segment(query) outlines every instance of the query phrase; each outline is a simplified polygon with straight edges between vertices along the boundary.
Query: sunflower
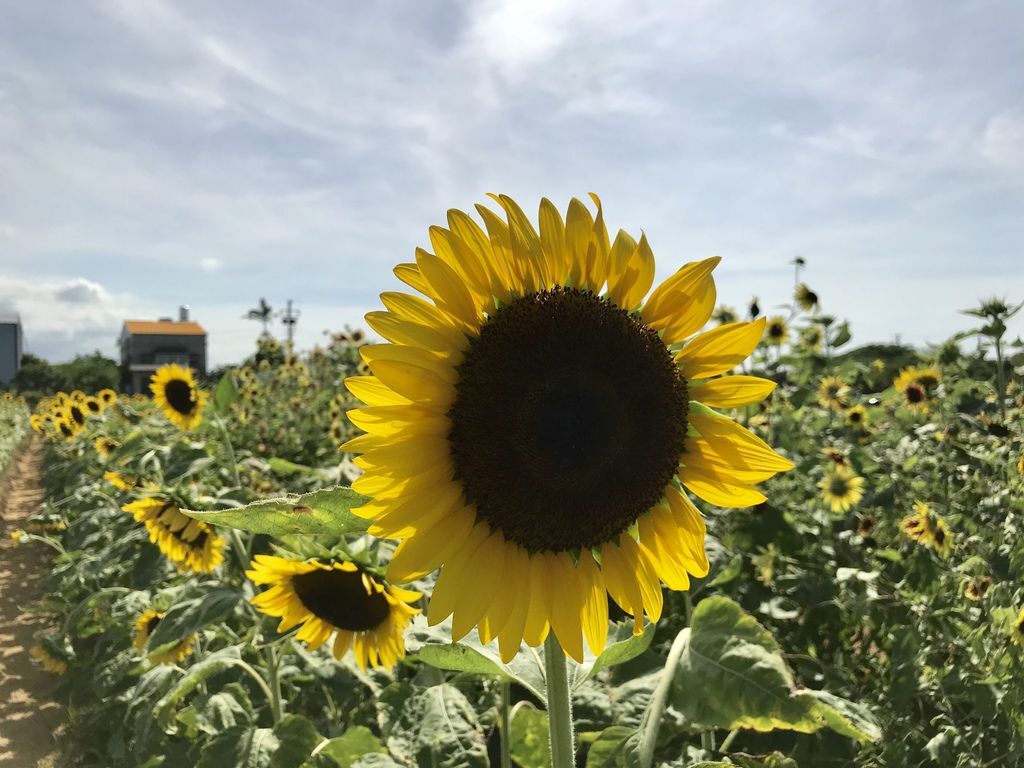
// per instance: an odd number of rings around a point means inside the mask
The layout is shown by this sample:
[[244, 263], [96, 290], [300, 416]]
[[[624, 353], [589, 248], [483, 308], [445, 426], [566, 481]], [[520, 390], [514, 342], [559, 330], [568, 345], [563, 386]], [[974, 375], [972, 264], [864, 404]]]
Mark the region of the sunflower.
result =
[[329, 433], [332, 440], [336, 445], [340, 446], [345, 442], [347, 433], [346, 424], [340, 420], [331, 422]]
[[948, 557], [952, 550], [953, 546], [954, 534], [946, 527], [945, 523], [941, 518], [937, 518], [933, 524], [930, 537], [924, 542], [930, 546], [942, 557]]
[[42, 645], [34, 645], [29, 652], [30, 656], [38, 661], [46, 670], [56, 674], [63, 675], [67, 670], [67, 662], [64, 660], [54, 655]]
[[127, 476], [115, 471], [108, 471], [104, 473], [103, 478], [120, 491], [128, 491], [135, 487], [138, 483], [137, 479]]
[[58, 436], [69, 442], [74, 439], [80, 427], [73, 421], [66, 418], [62, 417], [55, 420], [54, 422]]
[[844, 452], [838, 448], [832, 447], [825, 447], [821, 452], [824, 457], [833, 463], [836, 467], [846, 469], [849, 465], [849, 461]]
[[725, 324], [691, 339], [708, 321], [715, 305], [714, 258], [686, 265], [646, 298], [654, 278], [654, 257], [644, 235], [638, 242], [621, 230], [610, 243], [598, 198], [595, 218], [579, 200], [570, 202], [566, 221], [546, 198], [540, 204], [540, 234], [513, 200], [500, 196], [507, 221], [479, 205], [487, 232], [462, 211], [449, 211], [449, 229], [432, 227], [429, 234], [437, 256], [417, 249], [416, 264], [399, 264], [395, 274], [430, 300], [400, 293], [381, 294], [388, 312], [370, 312], [366, 322], [391, 344], [364, 345], [360, 352], [372, 375], [348, 377], [346, 387], [369, 406], [348, 412], [352, 422], [367, 432], [344, 445], [365, 472], [352, 487], [373, 499], [356, 512], [372, 521], [371, 534], [402, 540], [387, 570], [391, 582], [407, 582], [442, 567], [429, 607], [429, 621], [436, 624], [452, 614], [456, 641], [476, 625], [485, 644], [497, 637], [502, 658], [514, 658], [522, 643], [539, 646], [552, 630], [567, 654], [582, 660], [584, 635], [595, 655], [606, 647], [608, 594], [634, 618], [634, 631], [642, 631], [644, 613], [656, 622], [662, 611], [661, 581], [674, 589], [688, 589], [689, 574], [702, 577], [708, 573], [704, 519], [682, 488], [717, 506], [754, 506], [767, 498], [753, 486], [794, 465], [744, 428], [706, 406], [731, 407], [757, 402], [772, 391], [774, 383], [748, 375], [716, 378], [749, 356], [763, 335], [765, 320]]
[[210, 573], [222, 563], [225, 541], [215, 534], [208, 524], [192, 519], [181, 513], [173, 502], [156, 497], [148, 497], [122, 506], [123, 510], [133, 514], [135, 520], [144, 524], [149, 532], [151, 542], [156, 543], [162, 553], [183, 572]]
[[405, 654], [404, 631], [412, 616], [421, 611], [411, 605], [422, 597], [420, 593], [380, 582], [351, 562], [339, 561], [324, 563], [314, 561], [304, 562], [267, 555], [257, 555], [246, 574], [256, 584], [273, 586], [250, 600], [265, 615], [282, 618], [277, 632], [285, 632], [299, 624], [303, 625], [295, 637], [314, 651], [335, 635], [331, 653], [339, 660], [351, 646], [357, 664], [362, 667], [392, 668]]
[[919, 368], [911, 366], [902, 370], [892, 385], [903, 397], [904, 403], [912, 409], [926, 412], [935, 393], [935, 389], [941, 380], [941, 373], [936, 368]]
[[99, 414], [103, 411], [104, 407], [103, 403], [96, 397], [86, 397], [84, 400], [82, 405], [84, 410], [87, 415], [95, 415]]
[[794, 298], [801, 308], [806, 312], [811, 312], [818, 306], [819, 300], [817, 294], [810, 289], [805, 283], [800, 283], [795, 290]]
[[984, 599], [992, 583], [992, 579], [987, 576], [975, 576], [970, 579], [965, 586], [964, 595], [971, 601], [978, 602]]
[[863, 488], [864, 480], [849, 470], [844, 470], [836, 467], [821, 480], [818, 485], [822, 492], [822, 497], [833, 513], [844, 513], [857, 504], [863, 498]]
[[[141, 614], [135, 624], [135, 631], [133, 639], [133, 648], [140, 654], [144, 652], [150, 637], [166, 614], [150, 609]], [[165, 664], [169, 665], [179, 663], [185, 659], [192, 651], [195, 638], [195, 634], [191, 634], [167, 650], [150, 656], [150, 660], [156, 664]]]
[[86, 420], [87, 412], [84, 405], [78, 402], [74, 402], [65, 407], [62, 415], [65, 420], [74, 425], [76, 430], [84, 425]]
[[848, 386], [842, 378], [835, 376], [823, 377], [818, 388], [817, 397], [818, 401], [823, 407], [832, 409], [837, 411], [841, 411], [846, 408], [850, 391]]
[[1024, 608], [1019, 613], [1013, 624], [1011, 632], [1012, 634], [1012, 639], [1015, 644], [1024, 645]]
[[93, 443], [94, 448], [101, 459], [105, 461], [109, 456], [112, 451], [121, 446], [121, 443], [113, 438], [104, 436], [96, 438]]
[[856, 431], [866, 431], [869, 423], [868, 411], [861, 405], [856, 405], [849, 408], [846, 412], [846, 420], [849, 427]]
[[911, 515], [904, 517], [901, 523], [902, 530], [909, 538], [922, 543], [927, 543], [931, 540], [933, 528], [930, 505], [921, 501], [915, 501], [913, 505], [915, 512]]
[[736, 322], [738, 318], [735, 310], [732, 307], [721, 305], [713, 312], [712, 319], [719, 325], [721, 325]]
[[789, 333], [788, 323], [785, 318], [778, 316], [774, 316], [768, 319], [764, 335], [766, 343], [772, 346], [780, 346], [787, 340]]
[[103, 404], [104, 408], [109, 407], [115, 404], [117, 400], [117, 393], [111, 389], [107, 388], [101, 390], [96, 394], [96, 398]]
[[167, 419], [183, 430], [189, 430], [198, 426], [201, 422], [207, 395], [199, 390], [190, 370], [177, 364], [168, 364], [160, 367], [152, 376], [150, 386], [155, 401], [159, 405]]
[[825, 336], [823, 327], [817, 325], [813, 325], [803, 328], [800, 332], [800, 340], [804, 347], [813, 352], [819, 351], [823, 345]]

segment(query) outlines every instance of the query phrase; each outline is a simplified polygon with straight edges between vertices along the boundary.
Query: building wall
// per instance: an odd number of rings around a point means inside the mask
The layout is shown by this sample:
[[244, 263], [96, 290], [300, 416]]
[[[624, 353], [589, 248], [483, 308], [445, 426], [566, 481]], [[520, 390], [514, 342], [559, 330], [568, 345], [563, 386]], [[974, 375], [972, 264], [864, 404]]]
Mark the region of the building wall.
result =
[[206, 337], [198, 335], [128, 335], [122, 339], [122, 365], [149, 364], [158, 365], [175, 362], [192, 367], [201, 375], [206, 374]]
[[22, 355], [22, 347], [21, 328], [20, 324], [8, 323], [0, 323], [0, 383], [9, 384], [19, 369]]

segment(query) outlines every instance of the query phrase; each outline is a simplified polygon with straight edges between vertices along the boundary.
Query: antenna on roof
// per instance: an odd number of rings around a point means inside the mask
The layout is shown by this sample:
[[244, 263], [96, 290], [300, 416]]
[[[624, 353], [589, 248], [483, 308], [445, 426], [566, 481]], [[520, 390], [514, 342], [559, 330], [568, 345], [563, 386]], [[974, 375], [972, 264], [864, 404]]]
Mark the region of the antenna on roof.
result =
[[290, 298], [287, 302], [286, 310], [280, 313], [282, 323], [287, 327], [287, 339], [289, 352], [293, 346], [294, 328], [301, 313], [298, 309], [293, 311], [293, 303]]

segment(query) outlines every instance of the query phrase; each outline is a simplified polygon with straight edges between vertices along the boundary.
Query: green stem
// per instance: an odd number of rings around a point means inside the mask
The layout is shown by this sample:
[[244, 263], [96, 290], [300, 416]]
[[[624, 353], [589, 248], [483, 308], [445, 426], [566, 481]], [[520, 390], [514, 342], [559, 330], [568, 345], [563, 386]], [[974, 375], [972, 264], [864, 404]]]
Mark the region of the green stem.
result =
[[271, 690], [266, 681], [258, 671], [245, 661], [239, 660], [235, 660], [234, 664], [248, 673], [260, 688], [273, 708], [273, 695]]
[[725, 754], [739, 733], [739, 729], [732, 729], [723, 741], [719, 750], [720, 753]]
[[268, 646], [264, 651], [267, 664], [267, 675], [269, 684], [271, 712], [274, 725], [278, 724], [283, 717], [284, 709], [278, 668], [285, 648], [277, 649]]
[[640, 727], [641, 735], [638, 762], [639, 768], [652, 768], [659, 726], [668, 702], [668, 698], [675, 672], [683, 653], [688, 645], [690, 630], [687, 628], [682, 630], [676, 637], [670, 649], [661, 677], [642, 720]]
[[575, 768], [574, 748], [574, 737], [566, 657], [554, 633], [550, 632], [545, 642], [544, 648], [547, 706], [551, 759], [551, 768]]
[[1005, 399], [1006, 382], [1000, 338], [995, 338], [995, 347], [997, 362], [997, 393], [1001, 417], [1001, 423], [1005, 426], [1006, 420]]
[[504, 680], [500, 684], [500, 704], [501, 768], [511, 768], [511, 759], [510, 755], [511, 743], [511, 727], [510, 704], [511, 695], [510, 690], [510, 683]]

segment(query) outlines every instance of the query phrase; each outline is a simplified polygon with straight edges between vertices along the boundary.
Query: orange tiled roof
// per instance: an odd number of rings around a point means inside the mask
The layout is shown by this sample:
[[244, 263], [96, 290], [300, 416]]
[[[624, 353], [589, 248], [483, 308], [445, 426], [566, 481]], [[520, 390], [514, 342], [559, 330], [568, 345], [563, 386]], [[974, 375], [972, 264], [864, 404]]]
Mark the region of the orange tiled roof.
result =
[[126, 320], [124, 324], [126, 333], [136, 335], [206, 335], [205, 329], [196, 322], [154, 321]]

